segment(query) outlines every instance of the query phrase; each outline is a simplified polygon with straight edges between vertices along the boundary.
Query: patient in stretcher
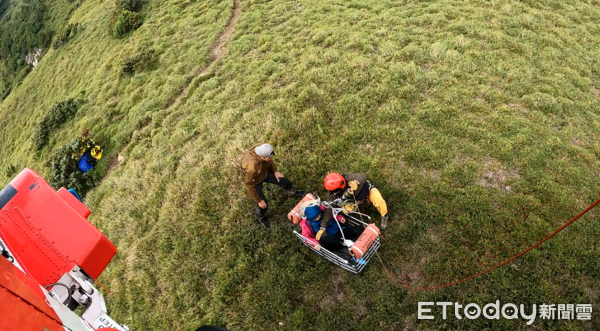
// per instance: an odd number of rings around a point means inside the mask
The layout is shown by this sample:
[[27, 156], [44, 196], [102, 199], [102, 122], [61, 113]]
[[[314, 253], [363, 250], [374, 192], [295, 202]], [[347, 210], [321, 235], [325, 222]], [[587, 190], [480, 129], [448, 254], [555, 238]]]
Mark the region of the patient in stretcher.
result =
[[[306, 208], [304, 211], [308, 227], [303, 227], [303, 236], [310, 238], [314, 238], [326, 249], [330, 251], [334, 251], [344, 247], [344, 239], [354, 241], [363, 233], [365, 227], [359, 226], [345, 226], [346, 219], [341, 215], [337, 215], [337, 219], [334, 219], [332, 209], [317, 205], [313, 205]], [[306, 229], [309, 233], [304, 233]]]

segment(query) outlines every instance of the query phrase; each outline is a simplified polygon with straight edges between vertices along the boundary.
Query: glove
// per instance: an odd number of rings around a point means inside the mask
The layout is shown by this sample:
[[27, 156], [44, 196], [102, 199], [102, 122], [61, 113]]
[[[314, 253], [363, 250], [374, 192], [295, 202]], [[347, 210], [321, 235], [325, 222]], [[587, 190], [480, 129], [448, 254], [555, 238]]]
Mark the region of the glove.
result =
[[353, 246], [354, 242], [350, 240], [344, 240], [343, 243], [344, 246], [349, 247], [349, 248]]
[[354, 193], [350, 188], [343, 194], [342, 199], [342, 200], [349, 201], [347, 200], [352, 201], [353, 199], [353, 193]]
[[340, 222], [340, 223], [344, 223], [346, 222], [346, 218], [343, 216], [338, 214], [336, 217], [336, 220]]
[[356, 205], [355, 205], [351, 203], [347, 203], [343, 205], [342, 206], [342, 212], [347, 215], [348, 214], [351, 212], [357, 211], [356, 210]]
[[356, 181], [352, 181], [348, 182], [348, 185], [350, 189], [349, 191], [352, 195], [353, 191], [357, 190], [358, 186], [358, 182]]
[[323, 227], [322, 226], [316, 235], [316, 240], [319, 241], [320, 241], [321, 237], [325, 231], [325, 228]]

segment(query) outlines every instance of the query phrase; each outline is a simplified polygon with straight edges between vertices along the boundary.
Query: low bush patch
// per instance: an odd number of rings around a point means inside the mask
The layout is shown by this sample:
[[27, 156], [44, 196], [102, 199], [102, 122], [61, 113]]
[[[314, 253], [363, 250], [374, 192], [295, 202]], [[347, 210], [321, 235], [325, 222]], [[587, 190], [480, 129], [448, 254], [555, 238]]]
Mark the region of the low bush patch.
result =
[[111, 22], [112, 35], [117, 38], [123, 38], [128, 33], [138, 28], [143, 23], [141, 18], [137, 12], [141, 9], [143, 2], [140, 0], [116, 0], [115, 9], [113, 12]]
[[153, 48], [148, 50], [140, 51], [134, 56], [130, 58], [125, 59], [122, 63], [120, 69], [120, 76], [128, 75], [132, 75], [140, 72], [148, 68], [154, 64], [155, 60], [154, 55], [155, 51]]
[[33, 135], [33, 143], [36, 150], [40, 150], [48, 141], [50, 133], [55, 129], [73, 117], [77, 112], [80, 106], [83, 102], [83, 100], [70, 98], [69, 99], [56, 103], [46, 114], [42, 121], [39, 124]]
[[126, 10], [130, 11], [135, 12], [141, 9], [142, 5], [143, 4], [141, 0], [117, 0], [117, 7]]
[[133, 30], [137, 29], [142, 23], [141, 19], [137, 13], [126, 10], [123, 10], [117, 18], [113, 31], [113, 35], [117, 38], [122, 38], [128, 33]]

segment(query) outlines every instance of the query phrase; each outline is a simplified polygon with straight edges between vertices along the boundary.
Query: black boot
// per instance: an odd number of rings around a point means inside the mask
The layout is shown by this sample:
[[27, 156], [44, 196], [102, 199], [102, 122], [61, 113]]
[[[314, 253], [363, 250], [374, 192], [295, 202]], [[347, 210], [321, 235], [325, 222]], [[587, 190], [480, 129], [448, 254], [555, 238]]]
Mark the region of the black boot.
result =
[[267, 219], [267, 216], [265, 215], [261, 215], [261, 211], [260, 208], [257, 207], [254, 213], [253, 214], [254, 219], [258, 221], [263, 227], [266, 230], [270, 229], [270, 223]]
[[343, 247], [345, 248], [340, 249], [338, 254], [339, 256], [347, 261], [349, 266], [355, 267], [358, 265], [357, 261], [352, 255], [347, 247]]
[[304, 190], [298, 190], [294, 187], [290, 188], [292, 189], [286, 190], [286, 192], [289, 197], [303, 197], [306, 195], [306, 191]]

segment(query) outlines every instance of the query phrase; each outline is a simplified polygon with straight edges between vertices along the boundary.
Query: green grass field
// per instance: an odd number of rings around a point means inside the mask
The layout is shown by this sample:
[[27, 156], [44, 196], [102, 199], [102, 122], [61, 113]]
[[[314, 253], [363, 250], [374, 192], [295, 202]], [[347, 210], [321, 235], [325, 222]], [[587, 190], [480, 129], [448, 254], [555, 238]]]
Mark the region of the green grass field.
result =
[[[63, 20], [82, 24], [78, 33], [61, 48], [49, 50], [41, 62], [0, 105], [0, 185], [11, 181], [3, 169], [29, 167], [46, 176], [49, 172], [47, 161], [54, 151], [88, 128], [105, 149], [105, 156], [95, 171], [108, 175], [85, 198], [93, 213], [90, 219], [120, 250], [99, 280], [114, 293], [105, 296], [111, 317], [135, 330], [194, 330], [205, 323], [238, 330], [600, 330], [600, 218], [594, 210], [543, 245], [508, 265], [468, 282], [438, 290], [418, 292], [417, 288], [441, 285], [475, 274], [510, 257], [551, 233], [600, 197], [600, 0], [533, 1], [245, 0], [225, 54], [213, 63], [209, 53], [232, 16], [233, 0], [149, 0], [142, 9], [143, 25], [124, 39], [114, 39], [108, 31], [114, 0], [87, 0], [67, 15], [68, 0], [55, 2], [54, 24]], [[322, 178], [330, 171], [366, 172], [378, 185], [389, 206], [391, 218], [379, 255], [387, 269], [400, 276], [390, 276], [377, 258], [358, 277], [335, 267], [301, 246], [288, 227], [284, 216], [296, 203], [275, 187], [268, 191], [272, 231], [266, 232], [249, 217], [253, 207], [240, 180], [239, 160], [246, 149], [258, 141], [274, 144], [278, 169], [303, 189], [323, 195]], [[594, 304], [592, 321], [537, 320], [529, 327], [524, 320], [449, 319], [417, 320], [418, 301], [448, 301], [483, 305], [497, 301], [518, 304]], [[53, 132], [46, 147], [36, 153], [31, 138], [38, 123], [54, 103], [84, 94], [85, 101], [75, 118]], [[123, 60], [150, 48], [156, 49], [156, 65], [132, 76], [119, 77], [118, 67]], [[378, 217], [372, 206], [365, 211]], [[117, 166], [117, 154], [124, 160]]]

